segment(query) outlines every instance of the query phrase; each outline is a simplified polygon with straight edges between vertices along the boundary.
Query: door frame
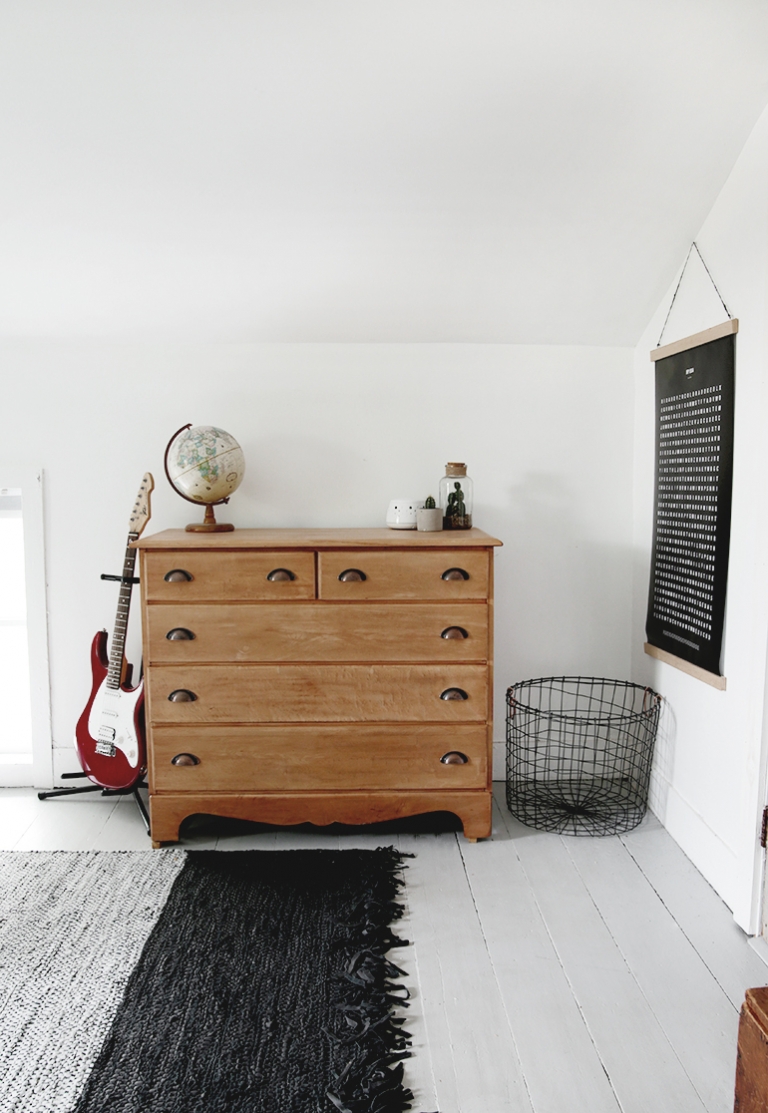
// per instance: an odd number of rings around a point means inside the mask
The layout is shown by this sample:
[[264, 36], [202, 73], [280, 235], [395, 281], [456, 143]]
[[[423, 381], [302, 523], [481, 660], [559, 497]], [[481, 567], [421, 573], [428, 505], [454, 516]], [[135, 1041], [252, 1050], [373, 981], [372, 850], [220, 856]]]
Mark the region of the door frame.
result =
[[0, 764], [0, 785], [7, 787], [22, 786], [51, 787], [53, 783], [53, 759], [47, 613], [47, 587], [45, 567], [44, 500], [43, 468], [39, 467], [0, 464], [0, 484], [5, 487], [20, 488], [22, 493], [22, 512], [24, 544], [32, 739], [32, 764]]

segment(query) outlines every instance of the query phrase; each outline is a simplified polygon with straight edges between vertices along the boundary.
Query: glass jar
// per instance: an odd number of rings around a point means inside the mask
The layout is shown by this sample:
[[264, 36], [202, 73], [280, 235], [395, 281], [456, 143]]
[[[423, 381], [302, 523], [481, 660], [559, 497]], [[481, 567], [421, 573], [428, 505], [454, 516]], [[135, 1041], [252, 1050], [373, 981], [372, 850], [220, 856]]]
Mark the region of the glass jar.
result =
[[470, 529], [472, 525], [473, 485], [471, 478], [467, 474], [465, 463], [449, 462], [446, 466], [446, 473], [439, 484], [439, 505], [443, 512], [443, 526], [444, 530], [455, 529]]

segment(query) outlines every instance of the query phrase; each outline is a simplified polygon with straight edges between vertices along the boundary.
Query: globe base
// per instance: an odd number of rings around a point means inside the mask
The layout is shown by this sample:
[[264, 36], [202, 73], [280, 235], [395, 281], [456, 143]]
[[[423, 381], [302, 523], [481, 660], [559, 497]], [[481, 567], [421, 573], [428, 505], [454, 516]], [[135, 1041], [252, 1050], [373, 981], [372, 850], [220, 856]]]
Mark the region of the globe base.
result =
[[215, 518], [212, 504], [207, 504], [203, 522], [193, 523], [188, 524], [184, 529], [188, 532], [229, 532], [235, 529], [234, 525], [227, 523], [218, 523]]
[[185, 527], [185, 531], [190, 532], [227, 532], [232, 531], [236, 528], [230, 523], [215, 523], [211, 525], [204, 523], [190, 523]]

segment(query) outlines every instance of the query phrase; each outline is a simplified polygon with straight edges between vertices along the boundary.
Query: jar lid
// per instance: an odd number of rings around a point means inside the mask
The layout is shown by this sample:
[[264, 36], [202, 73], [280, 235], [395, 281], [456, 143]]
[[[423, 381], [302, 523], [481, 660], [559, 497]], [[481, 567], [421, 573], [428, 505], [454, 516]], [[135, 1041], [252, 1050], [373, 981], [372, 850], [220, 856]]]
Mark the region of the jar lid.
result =
[[466, 476], [466, 463], [452, 462], [446, 463], [446, 476]]

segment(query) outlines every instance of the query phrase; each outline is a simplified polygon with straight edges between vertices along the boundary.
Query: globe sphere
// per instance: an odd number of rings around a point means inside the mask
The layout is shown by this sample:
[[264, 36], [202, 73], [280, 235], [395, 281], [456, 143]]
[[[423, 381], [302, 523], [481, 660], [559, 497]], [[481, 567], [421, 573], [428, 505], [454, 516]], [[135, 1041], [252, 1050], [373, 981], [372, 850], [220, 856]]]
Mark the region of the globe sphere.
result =
[[172, 441], [167, 449], [166, 462], [168, 477], [178, 493], [190, 500], [202, 504], [214, 504], [229, 498], [242, 482], [245, 470], [244, 456], [238, 443], [229, 433], [217, 427], [204, 425], [183, 429]]

